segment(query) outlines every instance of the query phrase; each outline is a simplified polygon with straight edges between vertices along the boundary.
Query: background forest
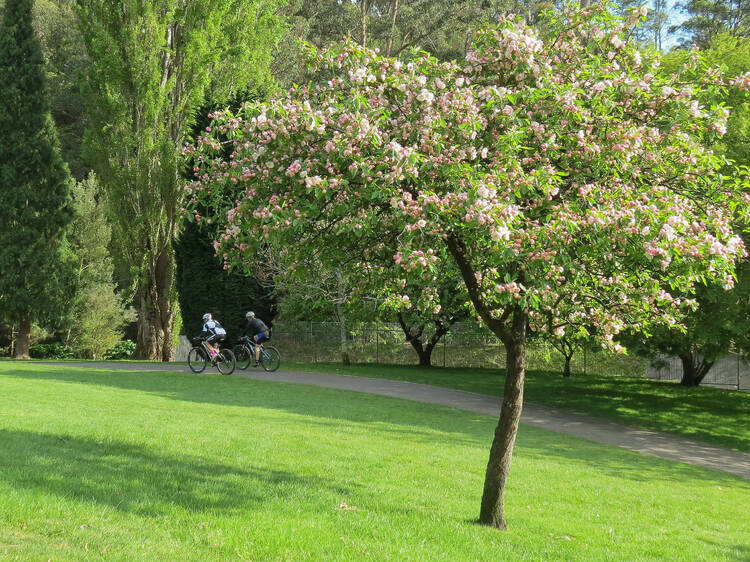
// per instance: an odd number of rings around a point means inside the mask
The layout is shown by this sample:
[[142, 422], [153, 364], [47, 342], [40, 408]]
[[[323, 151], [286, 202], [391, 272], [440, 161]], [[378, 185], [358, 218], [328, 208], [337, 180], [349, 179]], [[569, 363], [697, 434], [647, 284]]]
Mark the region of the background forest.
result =
[[[184, 214], [184, 186], [194, 173], [182, 152], [209, 124], [212, 111], [271, 96], [311, 79], [299, 56], [304, 43], [321, 46], [346, 38], [394, 58], [422, 50], [443, 61], [464, 59], [477, 30], [512, 12], [535, 24], [542, 12], [558, 9], [555, 3], [493, 0], [156, 0], [143, 3], [132, 0], [0, 0], [3, 25], [0, 49], [0, 75], [39, 75], [28, 94], [41, 102], [14, 105], [8, 80], [0, 85], [0, 150], [29, 150], [39, 142], [18, 123], [38, 119], [45, 124], [50, 154], [48, 177], [57, 177], [56, 184], [27, 188], [39, 195], [35, 220], [16, 220], [23, 196], [16, 187], [25, 181], [14, 176], [7, 161], [0, 165], [0, 195], [5, 203], [0, 213], [0, 346], [3, 354], [17, 357], [173, 359], [180, 334], [198, 334], [203, 312], [211, 312], [233, 333], [241, 331], [247, 309], [268, 321], [335, 321], [340, 328], [340, 358], [347, 363], [351, 325], [362, 322], [398, 324], [415, 352], [414, 361], [429, 366], [431, 352], [455, 323], [473, 320], [460, 277], [453, 271], [442, 272], [441, 301], [451, 304], [438, 311], [395, 310], [382, 299], [376, 287], [363, 287], [345, 264], [336, 270], [322, 269], [312, 255], [305, 271], [287, 271], [280, 248], [270, 248], [261, 268], [226, 271], [214, 252], [212, 227]], [[740, 2], [651, 0], [646, 21], [633, 25], [629, 38], [643, 49], [663, 52], [661, 71], [672, 73], [697, 48], [712, 62], [739, 76], [750, 70], [750, 7]], [[749, 350], [750, 271], [746, 260], [738, 269], [738, 281], [731, 292], [707, 284], [698, 296], [701, 307], [686, 320], [687, 331], [668, 329], [649, 334], [629, 333], [622, 340], [632, 352], [654, 359], [667, 354], [682, 359], [686, 384], [698, 385], [716, 360], [729, 352]], [[724, 172], [731, 175], [734, 165], [747, 166], [750, 117], [746, 101], [736, 99], [724, 138], [711, 148], [732, 160]], [[584, 339], [545, 337], [565, 358], [567, 376], [572, 354], [591, 345]], [[10, 31], [34, 26], [22, 52], [10, 39]], [[640, 3], [626, 0], [611, 8], [626, 15]], [[412, 287], [411, 300], [417, 303], [423, 290]], [[22, 16], [31, 6], [32, 19]]]

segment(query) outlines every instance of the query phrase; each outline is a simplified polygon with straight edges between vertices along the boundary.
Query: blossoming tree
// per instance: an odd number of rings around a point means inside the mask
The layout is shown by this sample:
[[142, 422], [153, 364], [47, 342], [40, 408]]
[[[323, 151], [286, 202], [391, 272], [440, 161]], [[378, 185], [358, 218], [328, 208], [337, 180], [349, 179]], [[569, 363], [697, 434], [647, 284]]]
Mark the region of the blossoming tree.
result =
[[426, 281], [441, 262], [452, 261], [458, 268], [475, 311], [507, 349], [507, 373], [501, 412], [489, 456], [479, 522], [505, 529], [504, 491], [522, 407], [527, 329], [552, 330], [562, 337], [569, 330], [591, 325], [604, 346], [617, 347], [612, 338], [626, 326], [644, 329], [657, 324], [678, 324], [691, 299], [673, 297], [672, 290], [687, 294], [707, 276], [729, 286], [733, 283], [733, 262], [745, 249], [728, 224], [739, 201], [737, 185], [717, 173], [720, 162], [702, 143], [723, 131], [728, 112], [718, 103], [726, 84], [719, 74], [709, 74], [699, 87], [681, 85], [680, 77], [660, 78], [653, 72], [658, 60], [641, 54], [622, 37], [626, 23], [612, 18], [604, 8], [582, 11], [572, 8], [547, 17], [538, 31], [511, 17], [478, 34], [469, 57], [460, 63], [442, 65], [424, 53], [398, 61], [349, 43], [309, 54], [319, 79], [313, 86], [296, 88], [266, 104], [244, 106], [238, 113], [216, 112], [213, 125], [187, 151], [196, 161], [196, 180], [186, 188], [223, 228], [215, 247], [228, 266], [243, 266], [266, 238], [303, 254], [314, 248], [320, 261], [332, 264], [358, 253], [365, 261], [371, 252], [391, 251], [403, 282], [392, 282], [394, 301], [410, 275]]

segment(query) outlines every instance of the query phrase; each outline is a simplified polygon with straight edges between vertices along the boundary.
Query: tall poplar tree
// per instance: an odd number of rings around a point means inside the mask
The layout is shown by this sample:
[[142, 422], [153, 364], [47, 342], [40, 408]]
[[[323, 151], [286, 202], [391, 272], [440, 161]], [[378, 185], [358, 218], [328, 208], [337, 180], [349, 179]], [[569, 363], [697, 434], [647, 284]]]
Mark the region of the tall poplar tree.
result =
[[63, 256], [61, 244], [65, 229], [72, 217], [70, 197], [71, 181], [67, 167], [61, 157], [46, 90], [42, 52], [32, 27], [32, 0], [6, 0], [0, 31], [0, 201], [0, 317], [18, 326], [15, 357], [27, 357], [32, 322], [51, 325], [61, 316], [70, 294], [71, 270]]
[[269, 62], [279, 29], [274, 0], [75, 0], [82, 33], [91, 62], [88, 80], [91, 126], [85, 141], [112, 206], [115, 240], [135, 277], [138, 318], [137, 357], [169, 361], [173, 356], [172, 335], [176, 306], [174, 242], [178, 230], [183, 182], [180, 178], [181, 149], [189, 137], [198, 110], [210, 101], [218, 101], [258, 83], [270, 81]]

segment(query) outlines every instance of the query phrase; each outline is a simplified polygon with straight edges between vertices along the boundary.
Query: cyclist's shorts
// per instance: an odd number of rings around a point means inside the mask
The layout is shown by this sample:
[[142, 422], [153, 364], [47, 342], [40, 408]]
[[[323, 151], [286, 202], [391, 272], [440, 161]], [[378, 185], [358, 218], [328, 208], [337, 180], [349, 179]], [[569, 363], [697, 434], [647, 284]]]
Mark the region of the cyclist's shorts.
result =
[[226, 333], [222, 334], [214, 334], [210, 336], [206, 339], [207, 342], [212, 343], [217, 342], [224, 341], [226, 337]]
[[259, 344], [269, 340], [270, 338], [268, 332], [261, 332], [255, 336], [255, 342]]

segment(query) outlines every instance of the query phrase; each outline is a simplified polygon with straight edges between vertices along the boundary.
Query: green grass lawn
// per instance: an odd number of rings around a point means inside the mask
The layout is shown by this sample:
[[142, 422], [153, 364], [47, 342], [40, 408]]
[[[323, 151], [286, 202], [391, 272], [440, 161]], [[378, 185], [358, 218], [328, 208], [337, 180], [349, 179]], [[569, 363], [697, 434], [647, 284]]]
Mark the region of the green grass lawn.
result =
[[[558, 373], [531, 371], [526, 374], [525, 401], [557, 409], [591, 416], [672, 434], [750, 453], [750, 393], [704, 387], [684, 388], [677, 383], [622, 376], [579, 375], [565, 379]], [[406, 381], [493, 395], [502, 395], [505, 371], [485, 369], [428, 368], [371, 364], [343, 366], [339, 364], [307, 363], [285, 363], [283, 369], [342, 374]]]
[[464, 560], [746, 560], [750, 555], [750, 482], [718, 472], [670, 462], [530, 427], [521, 427], [507, 495], [508, 533], [475, 525], [494, 418], [447, 408], [357, 393], [233, 377], [162, 372], [136, 372], [5, 362], [0, 367], [0, 557], [5, 560]]

